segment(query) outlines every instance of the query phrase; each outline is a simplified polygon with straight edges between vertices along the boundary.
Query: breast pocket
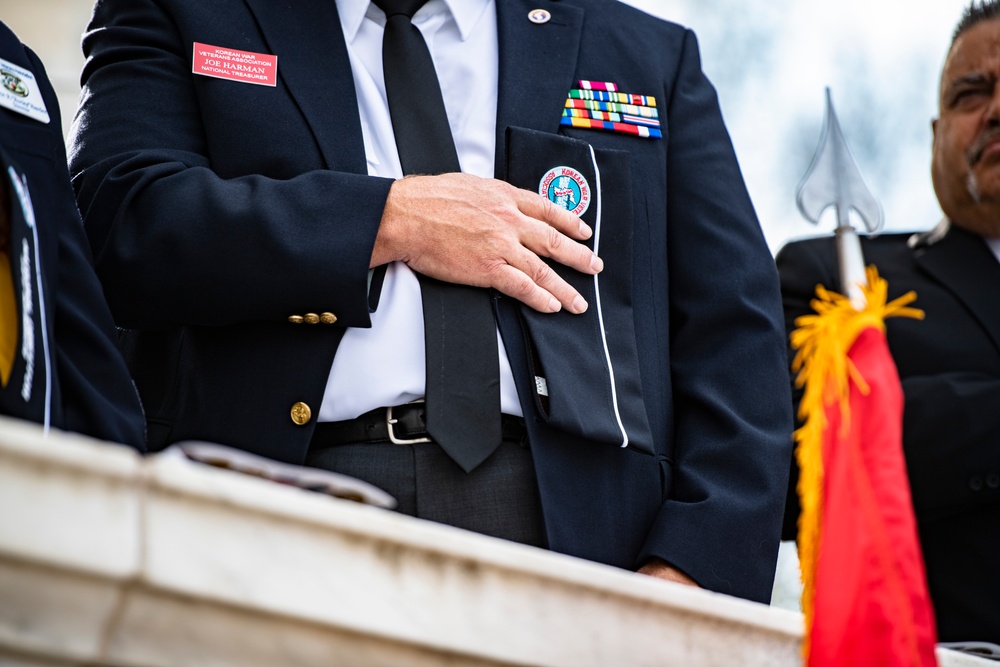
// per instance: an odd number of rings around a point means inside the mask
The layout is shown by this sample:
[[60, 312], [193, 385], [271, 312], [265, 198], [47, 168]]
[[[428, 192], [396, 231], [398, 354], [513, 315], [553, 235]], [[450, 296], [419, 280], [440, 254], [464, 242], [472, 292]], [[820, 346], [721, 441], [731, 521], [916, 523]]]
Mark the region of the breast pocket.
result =
[[609, 445], [632, 447], [647, 453], [653, 453], [651, 433], [642, 394], [632, 303], [633, 213], [629, 153], [620, 150], [596, 149], [584, 141], [520, 128], [507, 128], [508, 182], [518, 187], [540, 192], [552, 201], [579, 215], [595, 231], [588, 244], [605, 262], [605, 270], [597, 276], [583, 274], [552, 261], [550, 265], [590, 303], [590, 309], [583, 315], [572, 315], [564, 311], [546, 315], [522, 305], [519, 313], [530, 350], [530, 360], [535, 378], [536, 404], [543, 418], [560, 430]]

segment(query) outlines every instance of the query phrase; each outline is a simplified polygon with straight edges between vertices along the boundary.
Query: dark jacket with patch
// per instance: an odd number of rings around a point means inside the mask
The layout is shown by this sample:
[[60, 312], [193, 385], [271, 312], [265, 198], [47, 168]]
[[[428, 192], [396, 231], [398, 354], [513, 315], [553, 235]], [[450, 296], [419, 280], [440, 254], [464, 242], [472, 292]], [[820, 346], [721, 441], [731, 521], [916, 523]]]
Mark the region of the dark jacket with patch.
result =
[[[220, 442], [291, 462], [303, 460], [315, 422], [298, 427], [288, 415], [293, 403], [319, 406], [344, 327], [369, 327], [367, 276], [369, 259], [391, 181], [368, 176], [351, 70], [335, 2], [100, 0], [85, 45], [84, 95], [71, 170], [101, 276], [118, 323], [132, 329], [125, 349], [147, 407], [154, 446], [189, 438]], [[603, 211], [605, 228], [629, 262], [606, 270], [606, 289], [618, 295], [605, 328], [616, 350], [630, 358], [620, 372], [632, 384], [629, 420], [644, 428], [652, 456], [573, 431], [573, 414], [560, 419], [539, 410], [529, 352], [541, 330], [523, 326], [517, 302], [497, 295], [496, 313], [526, 416], [551, 549], [629, 569], [659, 555], [708, 588], [763, 601], [770, 598], [790, 448], [791, 425], [776, 273], [744, 186], [712, 87], [702, 73], [693, 33], [609, 0], [499, 0], [497, 4], [500, 47], [496, 175], [508, 175], [508, 128], [588, 142], [615, 188], [616, 209]], [[665, 134], [663, 140], [559, 127], [567, 93], [581, 79], [618, 82], [623, 90], [656, 97]], [[193, 42], [278, 55], [277, 88], [192, 75]], [[557, 364], [604, 364], [605, 352], [588, 344], [571, 349]], [[564, 403], [587, 412], [594, 388], [563, 381]], [[290, 325], [290, 314], [335, 313], [336, 325]], [[532, 168], [559, 166], [562, 148], [548, 157], [535, 155]], [[552, 20], [539, 26], [527, 18], [536, 7], [551, 11]]]
[[9, 244], [18, 335], [14, 364], [7, 385], [0, 390], [0, 413], [132, 446], [141, 451], [145, 448], [144, 422], [138, 397], [116, 343], [118, 336], [91, 261], [91, 256], [69, 181], [57, 100], [39, 58], [0, 22], [0, 57], [33, 73], [51, 120], [46, 124], [0, 106], [0, 177], [9, 194], [11, 226]]

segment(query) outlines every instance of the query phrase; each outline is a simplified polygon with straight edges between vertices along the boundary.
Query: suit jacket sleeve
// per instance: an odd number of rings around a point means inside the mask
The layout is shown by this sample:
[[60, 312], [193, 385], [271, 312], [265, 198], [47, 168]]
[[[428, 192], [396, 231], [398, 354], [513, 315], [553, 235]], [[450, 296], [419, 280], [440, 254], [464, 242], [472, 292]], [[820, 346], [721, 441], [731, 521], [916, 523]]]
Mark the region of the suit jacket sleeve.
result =
[[770, 599], [791, 448], [791, 413], [777, 274], [747, 193], [721, 115], [714, 89], [702, 73], [694, 35], [687, 31], [674, 89], [667, 108], [668, 250], [671, 347], [671, 381], [673, 390], [675, 450], [669, 463], [673, 484], [647, 542], [644, 553], [661, 557], [693, 577], [702, 586], [757, 600]]
[[116, 329], [92, 264], [89, 248], [78, 214], [73, 204], [73, 195], [66, 172], [63, 167], [60, 182], [59, 238], [58, 289], [56, 308], [56, 360], [61, 393], [65, 429], [90, 435], [99, 439], [126, 444], [145, 452], [145, 423], [137, 392], [116, 343]]
[[[52, 180], [56, 193], [51, 202], [58, 231], [58, 250], [56, 320], [56, 358], [66, 430], [84, 433], [103, 440], [127, 444], [140, 451], [146, 450], [144, 416], [137, 392], [116, 342], [117, 331], [97, 275], [70, 183], [64, 144], [61, 136], [57, 142], [56, 168]], [[55, 115], [51, 121], [54, 133], [60, 133], [62, 126], [54, 96], [51, 105]], [[43, 71], [41, 63], [32, 52], [39, 73]]]
[[[71, 173], [99, 273], [118, 324], [132, 329], [174, 325], [225, 325], [257, 320], [276, 320], [321, 306], [337, 315], [342, 326], [369, 326], [367, 295], [368, 265], [391, 180], [331, 171], [319, 164], [311, 171], [288, 177], [248, 174], [224, 177], [214, 168], [212, 156], [224, 150], [231, 158], [242, 150], [238, 145], [210, 147], [193, 79], [191, 60], [192, 38], [182, 34], [160, 3], [149, 0], [103, 0], [98, 2], [83, 46], [87, 60], [82, 76], [82, 102], [74, 125], [75, 143], [71, 152]], [[302, 147], [288, 144], [285, 162], [294, 161]], [[232, 116], [259, 113], [260, 109], [237, 109]], [[255, 132], [246, 142], [269, 141]], [[285, 95], [280, 72], [276, 95]], [[250, 84], [223, 82], [234, 87]]]
[[[796, 327], [795, 322], [798, 317], [814, 313], [810, 303], [815, 296], [816, 286], [821, 284], [834, 289], [839, 283], [833, 264], [833, 247], [830, 245], [830, 261], [826, 261], [818, 250], [820, 246], [814, 242], [789, 243], [778, 252], [776, 260], [780, 278], [786, 334], [786, 339]], [[795, 540], [797, 536], [798, 521], [800, 510], [797, 488], [799, 473], [798, 465], [793, 457], [790, 463], [790, 472], [782, 530], [782, 540]], [[789, 385], [792, 389], [793, 405], [797, 427], [801, 426], [798, 416], [798, 408], [803, 390], [794, 388], [795, 374], [790, 372], [790, 365], [797, 351], [788, 346], [789, 372]]]
[[[8, 117], [5, 126], [9, 132], [4, 147], [25, 172], [37, 224], [45, 237], [55, 237], [54, 252], [42, 255], [42, 268], [45, 272], [46, 297], [54, 299], [54, 318], [51, 324], [52, 358], [46, 361], [53, 369], [59, 404], [54, 409], [53, 426], [109, 441], [127, 444], [141, 451], [145, 451], [145, 424], [138, 396], [115, 342], [116, 330], [94, 269], [68, 177], [57, 99], [46, 77], [43, 65], [34, 53], [19, 44], [7, 28], [0, 23], [0, 40], [5, 44], [13, 43], [23, 50], [40, 86], [51, 119], [47, 126], [17, 117]], [[50, 138], [49, 149], [36, 153], [27, 152], [19, 142], [30, 140], [19, 138], [26, 130], [21, 121], [42, 129]], [[3, 58], [21, 59], [4, 52]], [[31, 151], [40, 151], [39, 146], [32, 146]]]

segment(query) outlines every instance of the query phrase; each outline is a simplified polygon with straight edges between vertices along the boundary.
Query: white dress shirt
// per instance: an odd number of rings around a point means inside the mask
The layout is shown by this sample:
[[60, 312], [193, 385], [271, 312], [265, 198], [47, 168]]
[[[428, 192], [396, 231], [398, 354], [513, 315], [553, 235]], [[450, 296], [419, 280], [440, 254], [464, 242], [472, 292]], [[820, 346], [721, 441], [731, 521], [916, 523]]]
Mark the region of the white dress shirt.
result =
[[[416, 275], [402, 262], [389, 264], [371, 329], [347, 328], [333, 363], [318, 420], [333, 421], [352, 419], [376, 407], [400, 405], [425, 396], [425, 349], [420, 287]], [[498, 78], [498, 39], [494, 0], [430, 0], [411, 19], [421, 32], [434, 60], [462, 171], [484, 177], [494, 177], [495, 138]], [[369, 175], [399, 179], [402, 175], [385, 93], [382, 65], [382, 40], [386, 15], [368, 0], [336, 0], [349, 54], [358, 101]], [[497, 339], [500, 352], [501, 409], [505, 414], [522, 415], [508, 359], [498, 332]]]
[[986, 238], [986, 242], [996, 257], [999, 262], [1000, 260], [1000, 238]]

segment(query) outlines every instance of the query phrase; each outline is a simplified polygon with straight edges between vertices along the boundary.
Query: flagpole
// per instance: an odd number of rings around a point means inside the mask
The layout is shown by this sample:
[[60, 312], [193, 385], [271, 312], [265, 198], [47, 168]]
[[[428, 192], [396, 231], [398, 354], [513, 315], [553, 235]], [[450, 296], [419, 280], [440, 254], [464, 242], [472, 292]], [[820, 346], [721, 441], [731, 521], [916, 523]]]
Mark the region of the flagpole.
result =
[[[856, 310], [860, 311], [864, 309], [866, 301], [863, 290], [867, 283], [865, 272], [865, 265], [859, 237], [855, 229], [849, 224], [842, 223], [835, 231], [840, 280], [842, 288]], [[842, 214], [838, 209], [838, 218]], [[848, 218], [844, 213], [843, 218]]]
[[861, 218], [869, 232], [875, 232], [881, 227], [883, 220], [881, 205], [867, 187], [844, 137], [834, 108], [830, 89], [826, 88], [826, 117], [819, 147], [811, 165], [797, 192], [797, 205], [804, 218], [817, 225], [822, 211], [832, 206], [836, 212], [837, 226], [835, 233], [841, 289], [858, 311], [863, 310], [865, 305], [862, 287], [867, 284], [864, 260], [859, 238], [850, 220], [850, 209], [854, 210]]
[[911, 292], [889, 302], [887, 283], [872, 266], [866, 269], [859, 238], [851, 222], [852, 209], [872, 233], [882, 222], [882, 208], [865, 184], [842, 133], [827, 89], [826, 120], [819, 148], [797, 194], [798, 208], [815, 225], [824, 211], [833, 206], [836, 216], [835, 247], [841, 292], [817, 285], [812, 314], [798, 317], [790, 337], [796, 386], [802, 389], [797, 409], [803, 425], [795, 432], [801, 510], [798, 537], [806, 628], [804, 651], [807, 667], [931, 667], [936, 665], [934, 617], [930, 603], [902, 447], [902, 387], [885, 338], [884, 319], [891, 317], [923, 318], [921, 312], [907, 306], [917, 297]]

